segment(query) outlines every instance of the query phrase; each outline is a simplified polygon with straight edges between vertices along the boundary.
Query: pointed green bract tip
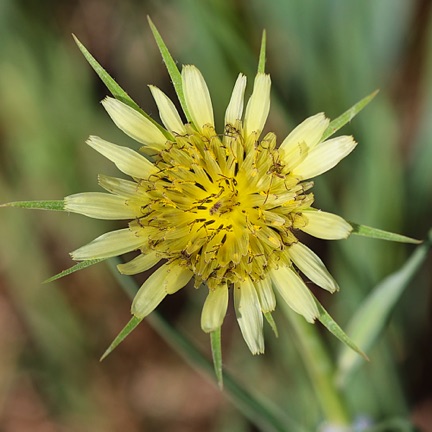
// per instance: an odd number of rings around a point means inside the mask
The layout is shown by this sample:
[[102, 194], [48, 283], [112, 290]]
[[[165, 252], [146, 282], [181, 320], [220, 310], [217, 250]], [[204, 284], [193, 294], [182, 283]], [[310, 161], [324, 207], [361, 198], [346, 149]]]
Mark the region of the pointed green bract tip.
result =
[[214, 368], [218, 384], [220, 390], [223, 390], [223, 375], [222, 362], [221, 339], [221, 328], [219, 327], [218, 329], [210, 333], [211, 347]]
[[266, 312], [265, 314], [264, 312], [264, 317], [265, 317], [267, 321], [275, 335], [276, 338], [278, 338], [278, 330], [275, 322], [270, 312]]
[[143, 318], [139, 318], [135, 316], [134, 315], [131, 319], [121, 331], [108, 348], [101, 357], [99, 361], [103, 361], [121, 342], [139, 325]]
[[84, 57], [111, 93], [114, 97], [137, 111], [154, 124], [166, 137], [169, 133], [157, 122], [143, 110], [138, 105], [116, 81], [108, 73], [98, 62], [73, 33], [72, 35], [77, 45]]
[[319, 313], [318, 320], [337, 338], [343, 343], [354, 351], [361, 356], [364, 360], [369, 361], [368, 357], [354, 342], [341, 328], [324, 308], [317, 299], [315, 299], [318, 309]]
[[156, 31], [157, 33], [157, 30], [150, 16], [151, 15], [147, 15], [147, 20], [152, 30], [152, 31]]
[[183, 87], [182, 77], [177, 65], [167, 47], [162, 37], [154, 24], [149, 16], [147, 16], [148, 21], [154, 38], [159, 50], [166, 67], [169, 74], [179, 101], [188, 122], [192, 122], [192, 118], [189, 112], [188, 108], [184, 94]]
[[50, 210], [53, 211], [64, 211], [64, 200], [47, 200], [45, 201], [20, 201], [5, 203], [0, 205], [0, 207], [16, 207], [30, 209]]
[[258, 66], [258, 73], [265, 73], [266, 53], [266, 31], [264, 28], [262, 35], [260, 52]]
[[87, 61], [107, 87], [115, 98], [120, 100], [135, 109], [141, 111], [137, 104], [132, 100], [129, 96], [116, 82], [97, 61], [93, 56], [74, 34], [72, 35], [77, 45], [81, 52], [84, 56]]
[[359, 101], [341, 115], [335, 119], [331, 121], [329, 125], [326, 130], [325, 130], [321, 139], [323, 142], [327, 139], [349, 122], [361, 111], [372, 101], [379, 91], [378, 89], [370, 94]]
[[414, 239], [403, 235], [390, 232], [367, 226], [349, 222], [353, 229], [351, 234], [356, 235], [372, 238], [390, 241], [405, 243], [418, 244], [422, 243], [422, 240]]
[[88, 260], [80, 262], [69, 268], [49, 278], [41, 283], [46, 284], [54, 281], [70, 274], [88, 267], [103, 261], [107, 258], [101, 258], [103, 259], [98, 259]]
[[79, 47], [83, 47], [82, 43], [80, 41], [77, 36], [73, 33], [72, 32], [72, 36], [75, 42]]

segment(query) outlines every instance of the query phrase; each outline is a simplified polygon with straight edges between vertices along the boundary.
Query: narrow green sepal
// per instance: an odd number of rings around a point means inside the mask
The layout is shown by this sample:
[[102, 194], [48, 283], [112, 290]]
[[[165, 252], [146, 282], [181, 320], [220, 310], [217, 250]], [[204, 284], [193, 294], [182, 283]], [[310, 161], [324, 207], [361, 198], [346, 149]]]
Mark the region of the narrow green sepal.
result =
[[73, 33], [72, 35], [78, 47], [88, 62], [115, 98], [119, 100], [140, 112], [144, 114], [140, 107], [131, 98], [119, 85], [97, 61], [92, 55]]
[[20, 201], [1, 204], [0, 207], [16, 207], [30, 209], [36, 209], [56, 211], [64, 211], [64, 200], [48, 200], [46, 201]]
[[341, 115], [332, 121], [331, 121], [329, 125], [325, 131], [322, 137], [322, 141], [327, 139], [340, 129], [347, 123], [353, 119], [356, 115], [368, 105], [377, 94], [380, 90], [375, 90], [374, 92], [362, 99], [353, 106], [346, 111]]
[[318, 309], [319, 313], [318, 320], [337, 338], [343, 343], [361, 356], [367, 361], [369, 361], [368, 357], [348, 336], [333, 319], [330, 315], [324, 308], [317, 299], [315, 299]]
[[108, 348], [101, 357], [99, 361], [103, 361], [121, 342], [138, 326], [143, 319], [144, 318], [139, 318], [135, 316], [134, 315], [131, 319], [121, 331]]
[[[383, 279], [370, 293], [359, 307], [347, 326], [347, 331], [359, 344], [363, 349], [368, 350], [372, 347], [388, 323], [389, 317], [398, 301], [414, 276], [426, 259], [432, 242], [432, 237], [423, 244], [417, 247], [410, 257], [400, 269]], [[349, 376], [353, 373], [358, 365], [358, 358], [352, 355], [351, 351], [343, 348], [338, 357], [338, 367], [337, 380], [339, 384], [344, 384]]]
[[223, 375], [222, 360], [221, 337], [221, 328], [219, 327], [218, 329], [210, 333], [211, 348], [214, 368], [219, 388], [222, 390], [223, 388]]
[[262, 35], [260, 51], [258, 66], [258, 73], [265, 73], [266, 53], [266, 32], [264, 28]]
[[278, 337], [278, 330], [275, 322], [270, 312], [267, 312], [263, 314], [266, 319], [268, 323], [272, 329], [277, 339]]
[[349, 222], [353, 229], [352, 234], [378, 239], [406, 243], [417, 244], [422, 243], [422, 240], [415, 239], [402, 235], [394, 233], [389, 232], [375, 228], [350, 222]]
[[155, 40], [172, 82], [183, 111], [186, 117], [187, 121], [191, 123], [192, 119], [189, 113], [186, 102], [183, 89], [182, 83], [182, 79], [181, 74], [178, 68], [176, 63], [170, 53], [160, 34], [149, 16], [148, 17], [148, 21]]
[[132, 108], [139, 112], [149, 120], [163, 132], [168, 137], [168, 132], [158, 123], [144, 111], [140, 108], [138, 104], [132, 99], [108, 73], [97, 61], [92, 55], [73, 33], [72, 35], [78, 47], [88, 62], [103, 82], [114, 97]]
[[80, 262], [69, 268], [43, 281], [44, 284], [49, 283], [56, 280], [75, 272], [81, 270], [98, 263], [103, 261], [107, 258], [102, 258], [104, 259], [97, 259], [87, 260]]

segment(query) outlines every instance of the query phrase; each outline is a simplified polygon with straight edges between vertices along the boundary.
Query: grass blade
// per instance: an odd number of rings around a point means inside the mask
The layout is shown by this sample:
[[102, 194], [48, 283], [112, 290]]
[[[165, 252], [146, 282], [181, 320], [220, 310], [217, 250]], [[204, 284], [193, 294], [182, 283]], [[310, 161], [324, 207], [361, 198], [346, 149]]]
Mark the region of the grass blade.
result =
[[[429, 234], [429, 240], [418, 247], [404, 265], [397, 271], [387, 277], [380, 283], [376, 287], [364, 301], [352, 319], [347, 327], [347, 331], [359, 344], [365, 350], [369, 350], [374, 344], [385, 327], [393, 309], [411, 280], [425, 260], [431, 246], [432, 236], [432, 229]], [[340, 354], [338, 360], [338, 382], [341, 384], [345, 383], [349, 375], [353, 373], [358, 364], [358, 360], [349, 350], [343, 349]]]
[[[296, 344], [299, 350], [302, 362], [310, 379], [310, 382], [315, 392], [319, 404], [326, 422], [329, 424], [345, 425], [349, 423], [349, 415], [343, 402], [341, 396], [334, 385], [333, 365], [326, 348], [321, 340], [316, 326], [306, 321], [304, 317], [293, 311], [286, 302], [282, 301], [280, 305], [285, 316], [289, 321], [294, 332]], [[339, 332], [328, 329], [337, 336]], [[327, 314], [322, 308], [321, 315]]]

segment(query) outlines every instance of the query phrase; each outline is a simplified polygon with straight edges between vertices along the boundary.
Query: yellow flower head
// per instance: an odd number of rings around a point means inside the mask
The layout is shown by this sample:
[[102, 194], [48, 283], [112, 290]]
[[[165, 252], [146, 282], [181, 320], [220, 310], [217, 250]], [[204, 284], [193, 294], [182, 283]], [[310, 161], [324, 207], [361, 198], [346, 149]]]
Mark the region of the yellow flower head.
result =
[[270, 108], [270, 76], [263, 73], [256, 74], [252, 93], [244, 110], [245, 75], [240, 74], [237, 79], [225, 115], [224, 129], [216, 132], [210, 94], [202, 74], [195, 66], [187, 65], [182, 68], [181, 80], [188, 122], [183, 121], [172, 101], [158, 88], [150, 86], [164, 128], [133, 108], [114, 98], [105, 98], [103, 105], [115, 124], [125, 133], [143, 145], [141, 153], [106, 141], [98, 137], [90, 137], [88, 144], [113, 162], [130, 180], [99, 175], [99, 184], [109, 193], [81, 193], [65, 198], [65, 210], [96, 218], [130, 220], [128, 228], [106, 233], [70, 255], [75, 261], [117, 256], [135, 250], [140, 253], [131, 261], [118, 266], [120, 272], [130, 275], [145, 271], [163, 260], [164, 264], [155, 271], [141, 287], [132, 303], [132, 315], [141, 318], [151, 313], [166, 296], [180, 290], [193, 278], [196, 289], [204, 284], [210, 290], [202, 311], [201, 326], [206, 333], [220, 329], [226, 313], [229, 290], [232, 286], [237, 317], [244, 339], [253, 354], [264, 352], [263, 315], [275, 310], [275, 289], [292, 309], [312, 323], [319, 314], [316, 302], [298, 272], [332, 293], [339, 288], [318, 256], [298, 240], [297, 235], [301, 231], [322, 239], [345, 239], [352, 230], [351, 225], [338, 216], [314, 209], [311, 179], [332, 168], [353, 150], [357, 143], [348, 135], [321, 141], [330, 121], [321, 113], [307, 119], [294, 129], [278, 147], [275, 133], [262, 134]]

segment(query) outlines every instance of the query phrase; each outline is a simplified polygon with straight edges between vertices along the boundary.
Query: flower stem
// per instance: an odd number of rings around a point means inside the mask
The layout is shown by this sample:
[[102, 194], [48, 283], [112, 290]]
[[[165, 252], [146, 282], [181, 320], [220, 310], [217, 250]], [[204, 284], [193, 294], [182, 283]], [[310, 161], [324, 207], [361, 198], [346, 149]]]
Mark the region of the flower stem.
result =
[[350, 423], [350, 417], [339, 393], [334, 383], [334, 376], [332, 364], [324, 347], [320, 339], [315, 326], [310, 324], [301, 316], [293, 312], [284, 302], [280, 302], [284, 310], [285, 315], [289, 320], [297, 336], [297, 340], [301, 355], [310, 378], [326, 421], [330, 425], [340, 427], [348, 426]]

